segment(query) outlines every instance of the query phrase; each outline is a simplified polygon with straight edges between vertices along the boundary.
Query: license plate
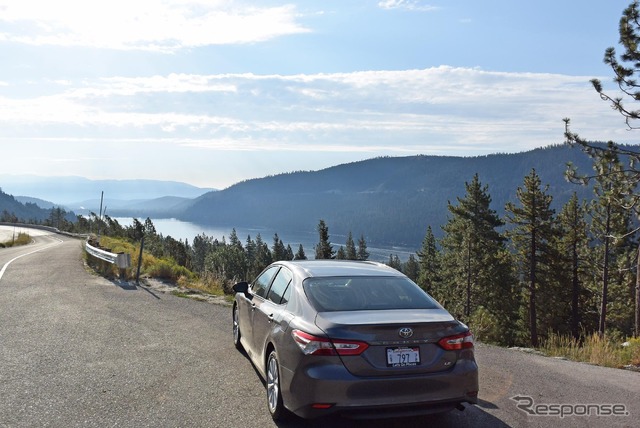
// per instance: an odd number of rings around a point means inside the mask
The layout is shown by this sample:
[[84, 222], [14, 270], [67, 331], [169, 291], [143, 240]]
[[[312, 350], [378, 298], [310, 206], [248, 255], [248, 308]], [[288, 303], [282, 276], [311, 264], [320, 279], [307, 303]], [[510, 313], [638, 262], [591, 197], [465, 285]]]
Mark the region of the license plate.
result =
[[420, 364], [420, 356], [419, 347], [404, 347], [400, 348], [386, 348], [387, 356], [387, 367], [400, 367], [415, 366]]

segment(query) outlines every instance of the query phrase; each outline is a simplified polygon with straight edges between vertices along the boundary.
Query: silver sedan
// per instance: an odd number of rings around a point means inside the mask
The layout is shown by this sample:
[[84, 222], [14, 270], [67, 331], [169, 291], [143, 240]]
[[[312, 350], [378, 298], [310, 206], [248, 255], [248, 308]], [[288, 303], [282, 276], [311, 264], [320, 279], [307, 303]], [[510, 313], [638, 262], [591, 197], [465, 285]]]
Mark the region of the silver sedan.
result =
[[293, 413], [305, 419], [338, 413], [357, 418], [407, 416], [448, 411], [457, 408], [463, 409], [462, 403], [477, 403], [478, 385], [478, 368], [474, 358], [473, 337], [467, 326], [456, 320], [436, 301], [400, 272], [380, 263], [327, 260], [276, 262], [267, 267], [252, 283], [242, 282], [234, 285], [235, 297], [233, 308], [233, 339], [237, 348], [245, 351], [266, 383], [268, 409], [274, 420], [285, 419]]

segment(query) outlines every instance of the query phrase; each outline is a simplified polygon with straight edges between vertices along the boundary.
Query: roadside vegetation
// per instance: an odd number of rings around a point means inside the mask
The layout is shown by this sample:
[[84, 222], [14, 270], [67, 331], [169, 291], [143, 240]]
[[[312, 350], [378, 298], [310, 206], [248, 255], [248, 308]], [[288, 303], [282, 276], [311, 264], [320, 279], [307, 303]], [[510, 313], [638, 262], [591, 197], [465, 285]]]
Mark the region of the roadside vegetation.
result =
[[[79, 217], [78, 223], [83, 225], [83, 231], [92, 233], [92, 241], [98, 241], [101, 248], [114, 253], [129, 253], [132, 259], [132, 267], [127, 269], [124, 273], [127, 279], [136, 279], [141, 245], [143, 249], [140, 270], [141, 275], [171, 282], [184, 289], [197, 290], [215, 295], [231, 294], [232, 286], [237, 282], [255, 277], [268, 265], [274, 261], [282, 260], [307, 259], [301, 244], [295, 252], [275, 234], [271, 249], [258, 233], [254, 239], [249, 235], [243, 245], [233, 228], [228, 238], [215, 239], [204, 234], [196, 236], [191, 243], [158, 234], [151, 219], [147, 218], [143, 223], [134, 218], [132, 226], [123, 226], [109, 216], [99, 217], [93, 213], [89, 218]], [[367, 260], [369, 255], [366, 249], [366, 242], [362, 236], [358, 241], [357, 247], [350, 234], [345, 246], [334, 252], [329, 242], [328, 228], [322, 220], [318, 227], [323, 244], [316, 249], [316, 258], [346, 258]], [[121, 275], [117, 266], [86, 255], [86, 262], [103, 276], [116, 277]]]
[[0, 242], [0, 248], [6, 248], [25, 245], [31, 243], [31, 238], [29, 234], [23, 232], [19, 232], [15, 239], [12, 239], [5, 242]]
[[564, 358], [575, 361], [579, 361], [597, 365], [615, 368], [628, 367], [640, 367], [640, 338], [634, 338], [625, 341], [623, 338], [613, 336], [601, 336], [595, 333], [577, 339], [568, 335], [559, 335], [550, 333], [540, 349], [545, 355]]
[[[171, 255], [163, 255], [157, 256], [144, 249], [142, 256], [142, 261], [140, 267], [140, 277], [149, 277], [165, 281], [187, 290], [196, 290], [216, 296], [224, 295], [224, 281], [220, 278], [213, 275], [197, 275], [188, 268], [177, 263]], [[130, 280], [136, 279], [142, 241], [134, 242], [123, 237], [100, 236], [100, 247], [114, 253], [127, 253], [131, 255], [132, 267], [125, 270], [125, 279]], [[85, 253], [85, 259], [88, 265], [105, 277], [115, 278], [120, 276], [119, 269], [114, 265], [92, 257]], [[159, 240], [161, 236], [152, 236], [151, 239]], [[176, 292], [180, 295], [188, 295], [188, 293]]]

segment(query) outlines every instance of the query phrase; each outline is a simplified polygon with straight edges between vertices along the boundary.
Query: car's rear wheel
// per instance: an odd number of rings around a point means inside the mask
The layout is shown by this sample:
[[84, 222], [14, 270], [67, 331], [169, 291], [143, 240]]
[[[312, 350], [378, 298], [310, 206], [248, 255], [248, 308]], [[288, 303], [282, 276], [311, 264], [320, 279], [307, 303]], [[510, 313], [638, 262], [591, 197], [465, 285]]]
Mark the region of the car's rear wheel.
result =
[[233, 341], [235, 346], [238, 350], [242, 350], [242, 345], [240, 341], [241, 335], [239, 321], [239, 311], [237, 303], [233, 310]]
[[274, 421], [281, 421], [287, 419], [291, 413], [284, 407], [281, 392], [279, 370], [279, 365], [276, 352], [272, 350], [267, 359], [267, 377], [266, 382], [268, 409]]

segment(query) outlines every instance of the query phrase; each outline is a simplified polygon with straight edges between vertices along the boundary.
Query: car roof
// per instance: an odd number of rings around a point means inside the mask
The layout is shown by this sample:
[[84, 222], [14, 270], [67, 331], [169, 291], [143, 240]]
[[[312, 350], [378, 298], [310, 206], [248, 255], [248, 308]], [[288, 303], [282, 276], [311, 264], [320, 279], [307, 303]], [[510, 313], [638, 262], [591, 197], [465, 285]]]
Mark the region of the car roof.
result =
[[402, 273], [384, 264], [376, 262], [366, 261], [334, 260], [323, 259], [321, 260], [312, 260], [282, 261], [276, 263], [286, 266], [291, 270], [303, 277], [320, 277], [343, 276], [404, 276]]

